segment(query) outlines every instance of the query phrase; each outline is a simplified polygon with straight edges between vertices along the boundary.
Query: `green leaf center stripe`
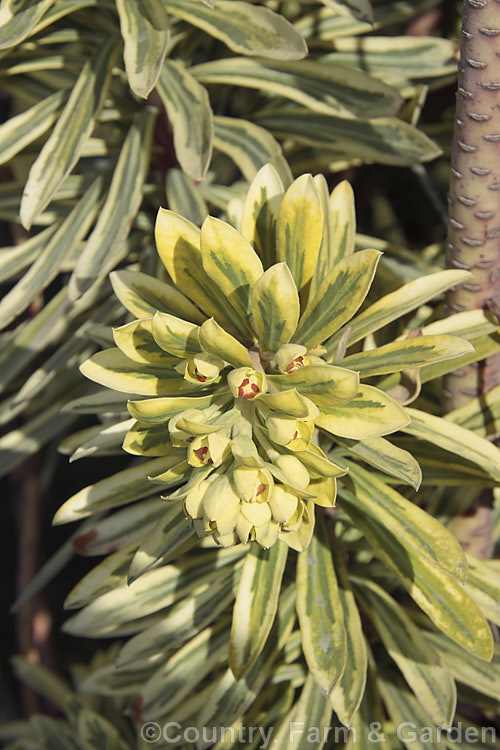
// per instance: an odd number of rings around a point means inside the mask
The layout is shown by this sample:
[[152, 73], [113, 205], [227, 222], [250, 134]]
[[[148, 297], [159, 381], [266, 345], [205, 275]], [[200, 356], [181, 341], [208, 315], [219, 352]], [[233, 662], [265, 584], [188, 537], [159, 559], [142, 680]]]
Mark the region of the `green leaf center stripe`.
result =
[[374, 250], [365, 250], [348, 257], [339, 262], [333, 269], [321, 285], [317, 294], [308, 306], [299, 322], [298, 329], [293, 337], [293, 341], [311, 346], [321, 343], [349, 320], [362, 303], [370, 287], [381, 254]]

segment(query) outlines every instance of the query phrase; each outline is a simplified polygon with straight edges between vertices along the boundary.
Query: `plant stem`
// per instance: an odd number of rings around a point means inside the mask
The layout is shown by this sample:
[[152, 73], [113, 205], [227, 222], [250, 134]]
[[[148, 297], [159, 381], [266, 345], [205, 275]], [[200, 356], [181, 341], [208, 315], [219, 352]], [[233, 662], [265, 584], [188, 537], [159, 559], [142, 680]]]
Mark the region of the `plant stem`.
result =
[[[457, 312], [478, 308], [490, 309], [498, 316], [500, 309], [500, 0], [463, 0], [462, 37], [450, 187], [448, 237], [448, 262], [450, 266], [471, 270], [472, 276], [469, 281], [450, 291], [447, 298], [450, 311]], [[471, 365], [449, 376], [444, 386], [448, 409], [454, 409], [493, 387], [500, 382], [500, 354], [489, 358], [479, 365]]]

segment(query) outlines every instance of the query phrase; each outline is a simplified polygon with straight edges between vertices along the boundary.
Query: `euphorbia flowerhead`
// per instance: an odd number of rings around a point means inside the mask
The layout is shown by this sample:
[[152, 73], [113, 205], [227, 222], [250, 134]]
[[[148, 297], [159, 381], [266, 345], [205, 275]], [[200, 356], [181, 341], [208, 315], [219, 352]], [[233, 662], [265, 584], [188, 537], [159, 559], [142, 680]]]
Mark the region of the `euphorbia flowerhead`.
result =
[[[353, 200], [349, 186], [343, 182], [329, 197], [324, 178], [304, 174], [285, 188], [275, 169], [268, 164], [256, 175], [243, 205], [240, 231], [220, 219], [208, 217], [200, 229], [172, 211], [160, 209], [156, 225], [156, 247], [172, 283], [164, 283], [141, 274], [122, 270], [111, 275], [115, 290], [124, 305], [139, 318], [113, 331], [117, 348], [97, 354], [81, 367], [86, 376], [108, 387], [150, 398], [129, 401], [128, 409], [136, 421], [124, 441], [125, 450], [142, 456], [172, 456], [172, 469], [153, 479], [168, 490], [167, 499], [181, 502], [198, 535], [212, 535], [215, 542], [224, 546], [253, 540], [267, 548], [279, 540], [300, 551], [308, 546], [314, 527], [315, 505], [332, 508], [336, 502], [336, 480], [347, 471], [320, 448], [320, 433], [328, 435], [330, 447], [377, 438], [396, 431], [410, 422], [403, 406], [382, 390], [360, 383], [360, 370], [371, 375], [396, 371], [382, 363], [376, 349], [344, 357], [353, 319], [368, 294], [381, 253], [370, 248], [355, 252], [352, 226], [340, 244], [333, 227], [341, 206]], [[365, 366], [372, 356], [372, 368]]]

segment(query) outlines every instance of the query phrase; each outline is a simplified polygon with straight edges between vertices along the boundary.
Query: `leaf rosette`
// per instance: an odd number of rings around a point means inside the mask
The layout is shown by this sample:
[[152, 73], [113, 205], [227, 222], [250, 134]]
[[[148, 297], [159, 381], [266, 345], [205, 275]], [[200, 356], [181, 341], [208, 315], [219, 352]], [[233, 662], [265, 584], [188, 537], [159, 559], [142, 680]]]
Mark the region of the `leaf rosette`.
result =
[[[170, 279], [167, 283], [128, 271], [115, 271], [111, 277], [117, 296], [131, 312], [146, 311], [145, 316], [114, 330], [116, 348], [99, 353], [84, 363], [81, 371], [89, 378], [107, 387], [149, 398], [128, 401], [129, 412], [136, 421], [125, 438], [124, 447], [130, 453], [152, 457], [171, 456], [172, 468], [151, 479], [169, 490], [165, 498], [181, 502], [198, 535], [210, 535], [222, 547], [253, 540], [267, 549], [279, 539], [300, 552], [308, 546], [314, 529], [315, 505], [332, 509], [336, 503], [337, 479], [348, 472], [320, 448], [320, 433], [373, 448], [372, 441], [408, 425], [411, 420], [401, 403], [381, 389], [360, 382], [360, 375], [393, 372], [463, 353], [455, 337], [430, 337], [420, 353], [414, 352], [415, 339], [360, 353], [345, 357], [346, 344], [353, 329], [350, 324], [369, 292], [382, 253], [368, 248], [354, 253], [354, 228], [348, 219], [339, 228], [340, 206], [347, 206], [346, 216], [352, 217], [352, 190], [343, 182], [329, 197], [324, 178], [302, 175], [285, 190], [277, 172], [268, 164], [255, 176], [243, 205], [240, 231], [220, 219], [208, 217], [200, 229], [172, 211], [160, 209], [155, 230], [158, 252]], [[387, 443], [392, 458], [394, 447]]]

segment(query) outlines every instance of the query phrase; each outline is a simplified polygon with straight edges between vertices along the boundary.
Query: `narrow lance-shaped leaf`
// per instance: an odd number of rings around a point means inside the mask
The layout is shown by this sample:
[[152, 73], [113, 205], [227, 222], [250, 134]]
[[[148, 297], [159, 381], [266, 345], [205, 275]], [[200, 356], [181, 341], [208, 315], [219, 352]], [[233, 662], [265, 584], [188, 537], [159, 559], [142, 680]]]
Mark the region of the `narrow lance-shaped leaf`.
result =
[[199, 340], [202, 347], [207, 353], [215, 357], [220, 358], [236, 367], [246, 366], [251, 367], [252, 363], [247, 349], [236, 339], [227, 333], [212, 317], [201, 325], [199, 332]]
[[393, 572], [415, 601], [440, 629], [467, 651], [487, 661], [491, 658], [493, 643], [491, 631], [487, 622], [473, 601], [464, 590], [463, 584], [418, 554], [410, 546], [405, 546], [374, 518], [359, 511], [357, 497], [342, 488], [344, 506], [356, 525], [364, 534], [376, 554]]
[[178, 364], [177, 358], [169, 355], [158, 345], [153, 336], [153, 323], [151, 318], [147, 318], [140, 320], [136, 320], [114, 329], [113, 330], [113, 337], [116, 344], [123, 354], [132, 360], [141, 364], [150, 364], [154, 366], [171, 368]]
[[170, 12], [197, 27], [201, 28], [209, 34], [222, 41], [232, 50], [241, 54], [254, 55], [262, 55], [269, 58], [287, 60], [302, 59], [307, 53], [307, 47], [302, 37], [284, 17], [266, 8], [237, 0], [218, 0], [213, 8], [206, 8], [195, 0], [170, 0], [168, 8]]
[[360, 372], [361, 377], [368, 377], [395, 372], [422, 366], [429, 363], [454, 358], [473, 351], [472, 344], [464, 339], [453, 336], [420, 336], [415, 338], [402, 341], [393, 342], [374, 349], [345, 357], [340, 364]]
[[203, 180], [211, 160], [213, 131], [213, 115], [207, 91], [186, 69], [181, 63], [171, 60], [165, 60], [157, 84], [157, 92], [167, 112], [168, 117], [172, 125], [175, 150], [176, 155], [184, 171], [195, 180]]
[[268, 551], [259, 547], [250, 551], [246, 557], [233, 611], [233, 616], [229, 654], [230, 666], [236, 678], [240, 679], [252, 666], [264, 647], [275, 617], [288, 549], [284, 543], [278, 541]]
[[[369, 333], [373, 333], [389, 323], [399, 318], [455, 285], [470, 278], [470, 272], [459, 270], [446, 270], [418, 278], [406, 284], [396, 291], [384, 296], [368, 307], [354, 319], [349, 321], [350, 334], [348, 341], [348, 346], [352, 345], [366, 337]], [[327, 344], [328, 353], [333, 356], [343, 332], [339, 331]]]
[[43, 290], [56, 276], [64, 259], [78, 244], [86, 234], [95, 216], [102, 182], [98, 177], [85, 193], [72, 210], [29, 269], [18, 282], [3, 298], [0, 304], [0, 327], [4, 326], [25, 309], [36, 294]]
[[326, 5], [332, 8], [341, 15], [350, 16], [359, 21], [372, 24], [374, 20], [373, 11], [370, 0], [320, 0]]
[[311, 299], [304, 313], [301, 318], [293, 340], [298, 343], [303, 343], [310, 347], [323, 342], [350, 319], [360, 307], [368, 292], [374, 276], [381, 254], [374, 250], [364, 250], [347, 257], [334, 266], [321, 285], [315, 297]]
[[267, 269], [254, 286], [251, 300], [253, 317], [258, 334], [261, 347], [264, 351], [275, 351], [284, 344], [288, 343], [296, 328], [300, 312], [300, 304], [296, 285], [292, 275], [286, 263], [278, 263]]
[[359, 376], [356, 372], [328, 365], [310, 365], [305, 367], [300, 367], [286, 375], [272, 375], [268, 376], [269, 381], [280, 390], [285, 389], [296, 388], [303, 395], [309, 398], [323, 409], [332, 406], [347, 404], [355, 397], [359, 390]]
[[169, 36], [167, 14], [160, 0], [116, 0], [120, 23], [121, 31], [124, 41], [124, 61], [129, 83], [133, 91], [142, 98], [146, 98], [156, 84], [166, 54]]
[[500, 481], [500, 449], [489, 441], [458, 425], [436, 416], [412, 408], [407, 410], [412, 422], [404, 430], [419, 439], [426, 440], [471, 461], [479, 466], [498, 481]]
[[6, 0], [2, 4], [0, 11], [0, 49], [5, 49], [13, 47], [24, 39], [28, 35], [38, 22], [54, 3], [54, 0], [15, 0]]
[[41, 136], [52, 126], [55, 121], [64, 101], [65, 91], [57, 91], [23, 112], [10, 118], [0, 126], [0, 164], [9, 161], [24, 148]]
[[201, 226], [208, 213], [208, 209], [199, 187], [196, 182], [180, 168], [170, 168], [167, 173], [166, 182], [166, 188], [167, 202], [171, 209], [177, 213], [185, 217], [190, 221], [197, 226]]
[[359, 466], [350, 465], [350, 476], [355, 484], [358, 507], [364, 513], [372, 517], [398, 539], [406, 548], [411, 547], [416, 554], [463, 582], [467, 575], [467, 563], [464, 553], [454, 535], [436, 519], [411, 502], [376, 476]]
[[147, 534], [133, 557], [129, 571], [127, 581], [129, 585], [154, 566], [157, 561], [167, 555], [171, 556], [194, 532], [186, 520], [182, 506], [182, 504], [173, 504], [155, 525], [153, 529]]
[[140, 498], [154, 493], [158, 490], [147, 480], [149, 475], [166, 470], [178, 461], [177, 455], [164, 458], [155, 459], [117, 473], [79, 491], [65, 502], [57, 512], [52, 523], [56, 525], [71, 522], [105, 510], [123, 505]]
[[334, 64], [333, 59], [329, 65], [316, 60], [308, 60], [280, 62], [261, 59], [257, 60], [242, 57], [232, 59], [229, 67], [226, 60], [213, 60], [196, 66], [191, 70], [197, 79], [210, 84], [226, 84], [253, 88], [295, 101], [314, 111], [348, 117], [376, 117], [394, 115], [403, 102], [397, 90], [369, 76], [364, 72]]
[[229, 224], [213, 217], [207, 217], [202, 226], [200, 240], [202, 262], [204, 270], [244, 320], [250, 312], [250, 304], [251, 290], [256, 281], [260, 278], [263, 272], [263, 267], [259, 257], [249, 243]]
[[215, 285], [203, 268], [200, 246], [200, 230], [190, 222], [168, 210], [160, 208], [155, 227], [155, 237], [159, 255], [175, 285], [209, 317], [212, 317], [229, 332], [236, 330], [247, 336], [253, 335], [246, 318], [242, 317]]
[[30, 171], [21, 202], [20, 213], [21, 221], [26, 228], [30, 228], [34, 219], [52, 199], [54, 193], [78, 160], [84, 145], [92, 130], [106, 95], [117, 50], [116, 40], [111, 39], [103, 46], [98, 54], [86, 63], [73, 88], [66, 105], [49, 138], [44, 145]]
[[276, 228], [276, 251], [277, 259], [286, 263], [292, 274], [303, 303], [307, 301], [309, 295], [310, 283], [313, 275], [322, 238], [323, 228], [323, 214], [319, 195], [311, 175], [306, 174], [295, 180], [284, 195], [279, 211]]
[[310, 672], [324, 695], [328, 695], [343, 674], [346, 658], [346, 636], [341, 603], [324, 521], [318, 517], [316, 524], [316, 529], [308, 549], [298, 554], [297, 571], [297, 599], [296, 604], [302, 635], [302, 646]]
[[311, 295], [315, 296], [324, 279], [336, 264], [345, 257], [352, 254], [355, 248], [356, 226], [354, 198], [353, 191], [349, 183], [345, 180], [335, 187], [332, 193], [328, 196], [328, 187], [324, 175], [316, 175], [314, 178], [321, 201], [324, 218], [322, 241], [311, 285]]
[[362, 586], [358, 589], [363, 605], [379, 634], [386, 649], [398, 666], [418, 701], [437, 725], [450, 728], [454, 715], [456, 702], [456, 688], [450, 672], [441, 662], [439, 655], [425, 640], [420, 629], [414, 625], [402, 606], [377, 585], [365, 579], [359, 579]]
[[349, 402], [339, 406], [323, 406], [322, 412], [315, 422], [318, 426], [335, 435], [352, 439], [366, 439], [378, 437], [394, 432], [406, 426], [410, 421], [410, 417], [400, 405], [382, 391], [371, 386], [361, 385], [356, 395]]
[[338, 440], [341, 444], [346, 446], [350, 452], [372, 466], [373, 466], [411, 486], [418, 490], [422, 480], [422, 472], [418, 463], [410, 452], [394, 445], [389, 440], [380, 437], [369, 439], [365, 439], [357, 441], [345, 439]]
[[196, 323], [202, 323], [206, 318], [195, 305], [176, 288], [144, 273], [124, 269], [110, 273], [109, 277], [115, 294], [126, 309], [138, 318], [152, 317], [158, 311], [171, 314]]
[[89, 288], [95, 281], [103, 276], [116, 265], [120, 257], [121, 245], [128, 234], [141, 202], [143, 185], [148, 167], [154, 117], [156, 113], [152, 108], [146, 108], [137, 115], [131, 126], [119, 157], [106, 200], [94, 229], [79, 258], [70, 282], [70, 295], [75, 299]]
[[[229, 156], [239, 168], [246, 179], [251, 181], [262, 167], [269, 163], [274, 168], [285, 185], [291, 184], [292, 178], [290, 169], [283, 155], [278, 141], [265, 129], [246, 120], [239, 118], [222, 117], [217, 115], [214, 119], [214, 147]], [[274, 257], [274, 237], [273, 239], [273, 259]]]
[[334, 545], [331, 549], [339, 585], [339, 597], [342, 604], [346, 636], [346, 664], [343, 674], [330, 695], [330, 702], [340, 721], [346, 726], [350, 726], [353, 717], [360, 705], [366, 685], [367, 669], [367, 650], [359, 610], [350, 584], [347, 570], [340, 550]]
[[334, 156], [341, 154], [343, 159], [349, 158], [359, 160], [402, 166], [428, 161], [440, 155], [441, 151], [425, 134], [411, 125], [395, 117], [382, 117], [367, 119], [351, 119], [314, 112], [301, 108], [291, 107], [284, 110], [264, 110], [255, 117], [256, 122], [263, 127], [284, 138], [288, 137], [324, 150], [327, 159], [329, 150]]
[[284, 718], [277, 731], [272, 733], [272, 747], [278, 750], [286, 750], [292, 746], [297, 750], [321, 750], [324, 745], [324, 741], [331, 729], [331, 706], [316, 684], [313, 676], [310, 672], [307, 676], [299, 698], [288, 715]]
[[275, 235], [277, 218], [284, 191], [283, 184], [276, 170], [270, 163], [261, 168], [251, 183], [245, 199], [241, 221], [241, 233], [254, 247], [263, 262], [264, 267], [268, 268], [276, 262], [275, 247]]

